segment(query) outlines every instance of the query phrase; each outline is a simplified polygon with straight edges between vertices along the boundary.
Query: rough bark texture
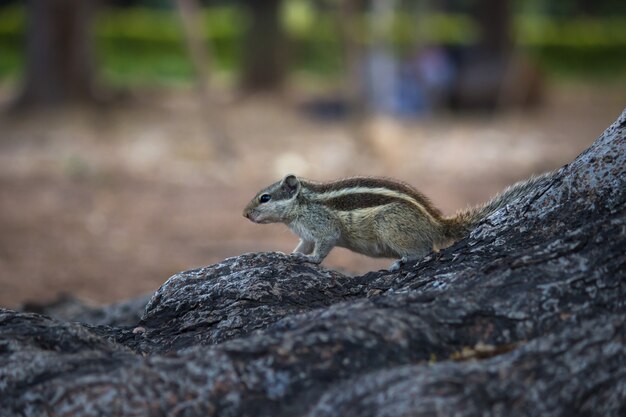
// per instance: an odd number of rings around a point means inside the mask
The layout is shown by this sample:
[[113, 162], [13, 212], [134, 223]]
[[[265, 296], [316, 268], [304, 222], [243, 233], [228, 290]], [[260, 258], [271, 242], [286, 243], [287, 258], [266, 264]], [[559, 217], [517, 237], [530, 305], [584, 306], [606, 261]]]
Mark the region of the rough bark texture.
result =
[[143, 296], [133, 299], [103, 307], [96, 307], [90, 306], [70, 295], [64, 295], [54, 302], [46, 304], [28, 303], [21, 307], [23, 311], [43, 314], [62, 321], [67, 321], [87, 323], [95, 325], [110, 326], [130, 326], [136, 324], [142, 316], [143, 310], [150, 299], [150, 296]]
[[[281, 254], [246, 254], [209, 267], [174, 275], [153, 295], [137, 325], [125, 326], [138, 311], [129, 308], [87, 324], [64, 322], [73, 315], [57, 320], [39, 314], [0, 310], [0, 416], [152, 415], [199, 416], [359, 416], [483, 415], [519, 416], [626, 415], [626, 124], [626, 111], [584, 154], [537, 185], [531, 193], [490, 216], [462, 242], [395, 273], [380, 271], [352, 278], [321, 267], [298, 263]], [[79, 311], [73, 317], [90, 317]], [[61, 317], [58, 309], [48, 313]]]

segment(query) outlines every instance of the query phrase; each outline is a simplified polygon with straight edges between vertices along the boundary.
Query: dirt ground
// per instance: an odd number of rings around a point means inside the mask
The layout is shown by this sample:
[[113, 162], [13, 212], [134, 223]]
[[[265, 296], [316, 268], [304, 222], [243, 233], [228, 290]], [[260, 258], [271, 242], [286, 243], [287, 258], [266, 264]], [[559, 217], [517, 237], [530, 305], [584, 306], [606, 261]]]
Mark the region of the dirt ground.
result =
[[[354, 127], [345, 121], [323, 122], [302, 111], [301, 97], [293, 95], [236, 100], [223, 95], [211, 117], [200, 109], [192, 92], [142, 93], [131, 104], [104, 111], [79, 110], [17, 118], [7, 113], [0, 118], [0, 307], [15, 307], [27, 300], [48, 301], [68, 292], [96, 304], [112, 302], [156, 290], [171, 274], [251, 251], [291, 251], [298, 241], [283, 225], [254, 225], [242, 217], [241, 210], [258, 189], [291, 172], [321, 181], [350, 175], [382, 175], [399, 178], [416, 186], [447, 213], [483, 201], [513, 181], [566, 164], [593, 142], [624, 108], [624, 89], [611, 87], [566, 86], [552, 88], [545, 105], [531, 112], [511, 111], [494, 115], [440, 115], [420, 120], [398, 121], [379, 119], [369, 123], [360, 139], [353, 139]], [[352, 273], [387, 267], [391, 260], [374, 260], [336, 248], [325, 263]], [[0, 99], [6, 102], [9, 93], [0, 91]]]

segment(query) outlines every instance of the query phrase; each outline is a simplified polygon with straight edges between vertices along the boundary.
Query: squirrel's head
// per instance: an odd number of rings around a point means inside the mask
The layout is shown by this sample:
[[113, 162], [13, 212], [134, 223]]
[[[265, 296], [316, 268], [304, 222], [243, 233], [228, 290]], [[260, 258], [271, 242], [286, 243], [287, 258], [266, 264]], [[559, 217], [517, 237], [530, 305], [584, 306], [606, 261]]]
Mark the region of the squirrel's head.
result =
[[281, 181], [275, 183], [260, 191], [249, 203], [245, 208], [243, 212], [243, 216], [256, 223], [266, 223], [289, 222], [293, 214], [293, 209], [297, 203], [297, 197], [301, 189], [301, 184], [299, 180], [295, 175], [289, 174]]

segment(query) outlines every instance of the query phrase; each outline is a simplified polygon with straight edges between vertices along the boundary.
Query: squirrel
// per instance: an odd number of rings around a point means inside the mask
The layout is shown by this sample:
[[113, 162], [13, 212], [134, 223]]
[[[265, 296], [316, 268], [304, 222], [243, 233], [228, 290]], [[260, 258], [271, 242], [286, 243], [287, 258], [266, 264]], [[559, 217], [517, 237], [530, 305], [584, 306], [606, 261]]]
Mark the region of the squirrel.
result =
[[448, 246], [465, 237], [483, 219], [529, 191], [533, 186], [550, 174], [546, 173], [515, 184], [482, 205], [465, 209], [447, 217], [431, 203], [427, 197], [406, 183], [386, 178], [368, 177], [353, 177], [330, 182], [315, 182], [290, 174], [260, 191], [244, 209], [243, 216], [255, 223], [284, 223], [301, 239], [291, 255], [311, 263], [319, 264], [336, 245], [372, 257], [399, 258], [389, 269], [394, 272], [407, 263], [420, 260], [432, 251], [437, 251]]

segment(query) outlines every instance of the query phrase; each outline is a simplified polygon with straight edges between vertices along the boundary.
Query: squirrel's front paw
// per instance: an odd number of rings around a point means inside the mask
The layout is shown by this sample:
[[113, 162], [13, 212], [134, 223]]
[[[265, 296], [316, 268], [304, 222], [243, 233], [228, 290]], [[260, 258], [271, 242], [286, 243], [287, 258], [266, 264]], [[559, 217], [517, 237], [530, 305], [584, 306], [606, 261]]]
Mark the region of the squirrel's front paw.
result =
[[321, 260], [312, 255], [306, 255], [302, 253], [298, 252], [294, 252], [290, 254], [290, 258], [291, 257], [298, 261], [303, 262], [317, 264], [321, 263]]
[[391, 272], [395, 272], [399, 270], [406, 262], [407, 261], [403, 259], [405, 258], [403, 258], [394, 262], [389, 266], [388, 270]]

